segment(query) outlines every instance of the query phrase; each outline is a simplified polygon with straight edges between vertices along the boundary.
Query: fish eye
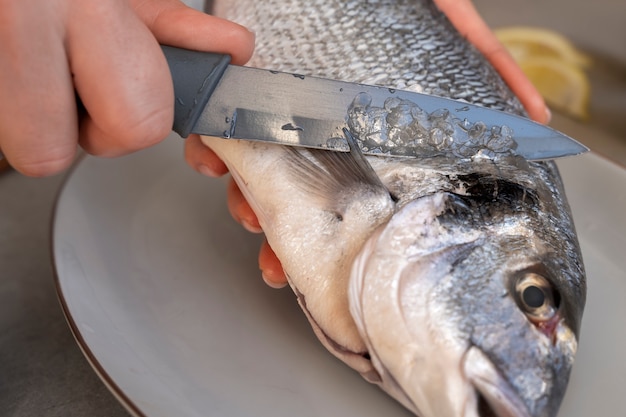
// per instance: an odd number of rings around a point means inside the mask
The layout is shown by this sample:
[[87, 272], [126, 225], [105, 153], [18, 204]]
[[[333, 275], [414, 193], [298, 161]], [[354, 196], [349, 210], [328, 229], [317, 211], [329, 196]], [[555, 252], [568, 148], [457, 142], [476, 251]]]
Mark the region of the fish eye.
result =
[[520, 307], [530, 320], [536, 323], [547, 321], [554, 317], [558, 309], [559, 299], [558, 293], [554, 289], [551, 283], [544, 277], [535, 273], [527, 272], [518, 279], [516, 283], [515, 288], [518, 303]]

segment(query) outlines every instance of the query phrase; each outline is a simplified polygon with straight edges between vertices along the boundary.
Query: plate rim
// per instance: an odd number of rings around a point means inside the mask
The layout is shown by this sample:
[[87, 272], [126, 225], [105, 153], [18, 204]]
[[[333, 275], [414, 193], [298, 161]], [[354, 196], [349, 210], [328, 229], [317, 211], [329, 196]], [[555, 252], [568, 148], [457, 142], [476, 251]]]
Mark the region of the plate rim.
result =
[[[96, 356], [81, 332], [70, 310], [62, 288], [56, 251], [57, 220], [59, 215], [59, 206], [66, 191], [77, 170], [89, 160], [99, 159], [82, 152], [76, 159], [69, 170], [65, 173], [54, 199], [49, 231], [49, 252], [52, 264], [54, 285], [57, 297], [66, 322], [81, 352], [98, 377], [120, 404], [134, 417], [149, 417], [124, 391], [115, 381]], [[585, 153], [615, 167], [626, 172], [626, 166], [598, 152], [592, 151]]]
[[87, 160], [92, 158], [84, 153], [77, 157], [75, 161], [70, 168], [65, 174], [54, 200], [52, 213], [50, 221], [49, 246], [49, 251], [52, 263], [54, 285], [57, 299], [60, 305], [63, 315], [75, 341], [88, 363], [102, 382], [121, 405], [134, 417], [148, 417], [120, 387], [114, 380], [97, 358], [82, 334], [71, 313], [61, 285], [61, 281], [56, 253], [56, 247], [57, 221], [60, 202], [70, 182], [79, 168]]

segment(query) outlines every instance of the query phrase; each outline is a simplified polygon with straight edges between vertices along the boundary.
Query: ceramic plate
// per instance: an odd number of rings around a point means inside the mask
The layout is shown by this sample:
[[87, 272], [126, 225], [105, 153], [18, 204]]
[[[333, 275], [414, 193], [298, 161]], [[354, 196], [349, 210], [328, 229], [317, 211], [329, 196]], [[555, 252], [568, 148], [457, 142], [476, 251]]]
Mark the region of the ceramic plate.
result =
[[[157, 147], [120, 159], [108, 160], [87, 157], [76, 167], [59, 196], [53, 227], [53, 244], [60, 299], [75, 337], [97, 373], [132, 414], [149, 417], [172, 416], [271, 417], [292, 416], [408, 416], [412, 415], [325, 351], [314, 337], [290, 290], [272, 290], [263, 283], [256, 263], [260, 237], [249, 234], [231, 219], [226, 208], [224, 180], [207, 179], [193, 172], [182, 160], [182, 141], [173, 136]], [[618, 415], [626, 394], [626, 302], [626, 255], [626, 171], [593, 154], [560, 161], [588, 272], [589, 294], [578, 359], [560, 416]]]

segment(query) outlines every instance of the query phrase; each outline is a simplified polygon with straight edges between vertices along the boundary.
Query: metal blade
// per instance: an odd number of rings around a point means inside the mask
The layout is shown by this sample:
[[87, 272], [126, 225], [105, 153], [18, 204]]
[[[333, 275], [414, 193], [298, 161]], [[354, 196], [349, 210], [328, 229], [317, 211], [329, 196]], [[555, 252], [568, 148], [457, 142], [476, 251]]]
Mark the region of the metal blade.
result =
[[366, 154], [412, 157], [425, 157], [437, 155], [470, 156], [481, 154], [515, 153], [531, 160], [550, 159], [587, 152], [587, 148], [571, 138], [555, 130], [522, 117], [458, 101], [413, 92], [245, 67], [229, 66], [194, 128], [192, 133], [235, 139], [256, 140], [290, 145], [341, 151], [349, 151], [342, 129], [347, 128], [357, 140], [359, 147]]

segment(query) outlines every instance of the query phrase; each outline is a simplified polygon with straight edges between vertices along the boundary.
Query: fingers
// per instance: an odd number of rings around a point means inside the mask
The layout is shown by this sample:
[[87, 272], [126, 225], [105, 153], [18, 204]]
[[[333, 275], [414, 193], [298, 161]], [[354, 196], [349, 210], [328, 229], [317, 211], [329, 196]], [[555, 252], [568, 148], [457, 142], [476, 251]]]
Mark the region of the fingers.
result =
[[254, 47], [254, 34], [242, 26], [226, 20], [199, 12], [186, 6], [177, 0], [131, 0], [135, 10], [160, 43], [189, 49], [229, 54], [234, 64], [243, 65], [251, 57]]
[[267, 241], [264, 241], [261, 247], [259, 255], [259, 266], [261, 270], [263, 279], [266, 283], [268, 285], [273, 288], [282, 288], [287, 285], [287, 279], [281, 264], [273, 251]]
[[74, 85], [89, 115], [82, 123], [80, 129], [80, 143], [87, 152], [102, 156], [119, 156], [157, 143], [169, 134], [173, 121], [173, 88], [167, 64], [158, 44], [148, 29], [136, 15], [126, 0], [112, 0], [104, 2], [90, 3], [86, 6], [72, 8], [68, 21], [68, 57], [74, 76]]
[[541, 123], [547, 123], [550, 119], [550, 113], [541, 95], [519, 67], [478, 13], [470, 0], [435, 0], [438, 6], [447, 16], [460, 33], [468, 39], [490, 62], [499, 73], [514, 93], [518, 97], [528, 113], [530, 118]]
[[[227, 172], [226, 166], [209, 147], [203, 144], [197, 135], [191, 135], [186, 139], [185, 150], [185, 158], [187, 163], [199, 172], [211, 177], [221, 176]], [[263, 232], [254, 212], [233, 179], [231, 177], [227, 189], [227, 197], [229, 210], [233, 218], [240, 223], [248, 230], [254, 233]], [[261, 247], [258, 260], [263, 279], [268, 285], [274, 288], [282, 288], [288, 283], [280, 262], [267, 242], [265, 240]]]
[[[151, 145], [161, 140], [170, 132], [173, 118], [173, 89], [167, 65], [158, 43], [232, 54], [234, 63], [242, 64], [250, 57], [254, 44], [254, 35], [241, 26], [190, 9], [177, 0], [111, 0], [103, 2], [86, 2], [79, 0], [59, 0], [55, 2], [8, 0], [3, 2], [0, 17], [0, 148], [7, 159], [18, 171], [30, 176], [42, 176], [57, 173], [68, 167], [73, 160], [78, 142], [90, 153], [106, 156], [117, 156]], [[78, 118], [75, 89], [79, 95], [87, 115], [80, 123]]]
[[[233, 218], [244, 226], [248, 231], [256, 233], [263, 232], [256, 216], [233, 179], [231, 177], [227, 191], [228, 203], [229, 209]], [[283, 269], [281, 263], [266, 240], [262, 244], [259, 254], [259, 266], [261, 270], [263, 280], [272, 288], [282, 288], [288, 283]]]
[[185, 141], [185, 159], [188, 165], [202, 174], [211, 177], [218, 177], [225, 174], [229, 171], [226, 166], [221, 160], [213, 151], [212, 149], [202, 143], [200, 137], [197, 135], [190, 135]]
[[149, 146], [163, 139], [170, 132], [173, 118], [173, 89], [168, 67], [158, 44], [162, 43], [187, 48], [233, 54], [233, 62], [244, 63], [251, 55], [254, 44], [254, 35], [239, 25], [201, 13], [186, 6], [177, 0], [155, 0], [151, 1], [135, 0], [113, 0], [108, 2], [99, 2], [97, 6], [91, 6], [73, 19], [75, 33], [101, 33], [96, 42], [84, 36], [71, 36], [75, 41], [71, 44], [70, 59], [76, 74], [75, 79], [76, 87], [90, 116], [82, 123], [80, 132], [81, 144], [88, 152], [102, 156], [117, 156]]
[[[173, 93], [169, 71], [158, 44], [162, 43], [191, 49], [204, 50], [232, 54], [234, 63], [244, 63], [251, 55], [254, 45], [254, 35], [241, 26], [197, 11], [186, 6], [177, 0], [131, 1], [129, 5], [125, 0], [114, 0], [90, 9], [87, 17], [72, 19], [77, 23], [76, 33], [83, 33], [89, 29], [105, 35], [98, 38], [99, 44], [84, 42], [85, 37], [74, 37], [72, 66], [81, 77], [75, 76], [76, 87], [89, 114], [81, 126], [81, 145], [90, 153], [102, 156], [117, 156], [149, 146], [163, 139], [171, 131], [173, 112]], [[88, 82], [93, 79], [106, 80], [100, 83]], [[85, 52], [85, 46], [91, 46], [94, 50]], [[92, 16], [97, 17], [97, 22], [90, 22]]]
[[490, 62], [500, 74], [509, 87], [518, 98], [526, 110], [530, 118], [540, 123], [546, 124], [550, 121], [551, 115], [543, 98], [536, 88], [526, 76], [505, 48], [494, 38], [498, 45], [493, 45], [492, 49], [486, 50], [483, 52]]
[[256, 215], [241, 192], [234, 180], [231, 178], [228, 185], [227, 192], [228, 208], [233, 218], [238, 222], [247, 230], [253, 233], [261, 233], [262, 230]]
[[58, 22], [53, 15], [62, 11], [52, 9], [52, 2], [33, 5], [29, 2], [4, 2], [0, 19], [0, 149], [12, 166], [23, 174], [31, 176], [43, 176], [59, 172], [70, 165], [75, 154], [77, 135], [76, 130], [77, 120], [72, 83], [63, 45], [63, 35], [58, 33]]

